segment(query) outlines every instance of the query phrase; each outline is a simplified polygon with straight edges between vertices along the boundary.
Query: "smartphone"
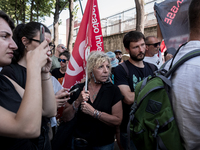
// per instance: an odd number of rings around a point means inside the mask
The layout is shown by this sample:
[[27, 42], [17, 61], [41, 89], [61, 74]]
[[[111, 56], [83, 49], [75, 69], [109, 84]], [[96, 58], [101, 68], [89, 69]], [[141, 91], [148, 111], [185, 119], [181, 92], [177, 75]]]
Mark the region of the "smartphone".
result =
[[79, 88], [77, 88], [73, 90], [68, 93], [71, 94], [77, 91]]
[[41, 44], [44, 40], [44, 26], [42, 25], [40, 25], [40, 42]]

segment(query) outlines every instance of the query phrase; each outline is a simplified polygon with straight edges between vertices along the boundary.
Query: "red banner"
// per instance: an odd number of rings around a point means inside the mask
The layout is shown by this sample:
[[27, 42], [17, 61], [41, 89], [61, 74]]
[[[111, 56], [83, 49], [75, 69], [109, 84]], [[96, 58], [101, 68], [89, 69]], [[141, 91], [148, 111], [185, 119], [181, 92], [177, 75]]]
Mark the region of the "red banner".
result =
[[102, 34], [101, 27], [99, 12], [98, 7], [97, 0], [88, 0], [79, 30], [76, 41], [75, 42], [71, 57], [69, 61], [63, 84], [63, 87], [70, 89], [72, 86], [78, 83], [85, 77], [85, 73], [86, 61], [88, 56], [91, 51], [104, 51], [103, 38]]
[[[86, 61], [88, 56], [91, 51], [104, 51], [103, 38], [101, 29], [101, 25], [98, 7], [97, 0], [88, 0], [82, 20], [80, 26], [71, 56], [68, 65], [63, 82], [63, 87], [64, 87], [70, 90], [72, 86], [73, 86], [78, 83], [80, 83], [83, 78], [85, 78], [85, 69], [87, 61]], [[59, 107], [57, 114], [57, 118], [59, 118], [62, 116], [63, 108], [62, 106], [60, 109]]]

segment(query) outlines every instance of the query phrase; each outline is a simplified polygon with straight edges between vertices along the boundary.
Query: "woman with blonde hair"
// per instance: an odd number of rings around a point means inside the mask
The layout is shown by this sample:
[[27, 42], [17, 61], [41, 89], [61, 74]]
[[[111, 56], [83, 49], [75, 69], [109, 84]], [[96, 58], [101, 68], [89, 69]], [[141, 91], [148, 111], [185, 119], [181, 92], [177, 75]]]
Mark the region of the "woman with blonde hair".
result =
[[98, 51], [94, 51], [89, 54], [87, 61], [88, 83], [88, 89], [84, 88], [85, 83], [81, 83], [74, 86], [71, 90], [78, 88], [78, 91], [72, 95], [63, 113], [63, 120], [68, 121], [72, 119], [76, 116], [77, 120], [74, 131], [72, 149], [75, 149], [81, 145], [77, 144], [84, 140], [85, 145], [85, 149], [90, 150], [90, 149], [97, 150], [95, 149], [101, 150], [105, 150], [109, 149], [110, 150], [114, 149], [114, 137], [117, 125], [118, 127], [122, 120], [122, 105], [121, 101], [123, 97], [118, 87], [112, 84], [109, 79], [111, 71], [111, 67], [110, 58], [103, 52]]

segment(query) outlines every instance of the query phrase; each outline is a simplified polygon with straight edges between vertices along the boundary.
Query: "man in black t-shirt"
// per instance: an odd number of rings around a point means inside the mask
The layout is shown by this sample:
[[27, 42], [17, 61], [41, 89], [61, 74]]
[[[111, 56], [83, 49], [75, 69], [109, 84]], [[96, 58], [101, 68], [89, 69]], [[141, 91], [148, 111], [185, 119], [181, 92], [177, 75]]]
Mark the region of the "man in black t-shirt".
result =
[[[127, 126], [129, 119], [129, 114], [131, 106], [133, 103], [135, 99], [135, 88], [138, 82], [139, 82], [149, 75], [153, 75], [153, 71], [151, 66], [147, 63], [143, 61], [143, 60], [145, 56], [145, 48], [146, 48], [144, 35], [140, 32], [134, 31], [130, 31], [124, 36], [123, 43], [126, 50], [129, 53], [130, 57], [127, 61], [124, 62], [126, 65], [129, 71], [129, 75], [127, 78], [127, 74], [122, 65], [118, 65], [115, 69], [114, 74], [114, 84], [118, 86], [119, 87], [121, 92], [124, 97], [123, 102], [123, 119], [120, 128], [120, 143], [122, 147], [126, 150], [128, 149]], [[131, 150], [135, 150], [133, 142], [131, 143]], [[157, 69], [156, 65], [155, 68]]]
[[61, 53], [60, 52], [59, 57], [57, 61], [60, 63], [60, 68], [57, 68], [53, 69], [51, 73], [52, 75], [53, 76], [59, 81], [62, 86], [62, 83], [66, 72], [68, 63], [70, 58], [70, 53], [67, 51], [65, 51]]

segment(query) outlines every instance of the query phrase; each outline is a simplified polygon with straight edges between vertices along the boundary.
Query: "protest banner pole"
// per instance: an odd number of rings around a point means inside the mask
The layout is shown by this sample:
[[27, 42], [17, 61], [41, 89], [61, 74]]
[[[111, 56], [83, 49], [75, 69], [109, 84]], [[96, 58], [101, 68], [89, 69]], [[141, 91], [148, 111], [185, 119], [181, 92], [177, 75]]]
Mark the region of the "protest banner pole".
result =
[[[87, 91], [87, 88], [88, 84], [87, 86], [88, 78], [87, 68], [86, 67], [85, 74], [86, 74], [85, 81], [85, 91]], [[79, 0], [80, 5], [82, 14], [83, 17], [83, 10], [81, 0]]]
[[[87, 60], [88, 57], [91, 51], [104, 51], [103, 37], [101, 28], [101, 24], [97, 0], [88, 0], [86, 6], [77, 36], [76, 40], [74, 44], [73, 50], [70, 57], [64, 79], [63, 80], [63, 87], [69, 90], [75, 85], [79, 83], [81, 83], [82, 79], [87, 78], [86, 80], [88, 80], [88, 73], [86, 72]], [[60, 107], [57, 112], [57, 114], [56, 118], [58, 119], [63, 116], [62, 115], [64, 107]], [[88, 87], [87, 83], [86, 86]]]
[[79, 0], [80, 5], [82, 14], [83, 16], [83, 10], [81, 0]]

